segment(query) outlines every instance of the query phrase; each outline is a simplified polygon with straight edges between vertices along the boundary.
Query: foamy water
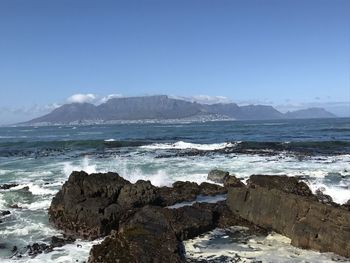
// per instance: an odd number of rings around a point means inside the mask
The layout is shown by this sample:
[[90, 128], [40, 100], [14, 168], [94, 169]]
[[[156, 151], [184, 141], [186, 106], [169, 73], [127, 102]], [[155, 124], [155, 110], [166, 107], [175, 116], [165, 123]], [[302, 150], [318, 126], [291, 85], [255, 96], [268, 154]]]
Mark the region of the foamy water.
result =
[[[287, 153], [283, 153], [266, 156], [247, 154], [212, 154], [200, 156], [178, 156], [174, 153], [195, 149], [202, 153], [237, 146], [241, 140], [246, 141], [304, 141], [306, 137], [314, 141], [328, 140], [332, 138], [342, 141], [341, 148], [350, 139], [345, 121], [336, 121], [331, 127], [342, 128], [346, 132], [330, 131], [330, 120], [318, 122], [306, 121], [301, 125], [271, 122], [231, 122], [209, 124], [157, 125], [77, 126], [73, 129], [69, 126], [24, 129], [10, 128], [4, 131], [0, 131], [0, 184], [18, 182], [19, 186], [6, 190], [0, 190], [0, 210], [8, 210], [12, 213], [4, 217], [0, 226], [0, 244], [6, 247], [0, 250], [0, 262], [83, 262], [87, 260], [90, 249], [94, 242], [80, 241], [55, 249], [53, 253], [43, 254], [33, 258], [10, 259], [12, 246], [24, 247], [35, 242], [47, 242], [51, 236], [63, 234], [49, 223], [47, 211], [54, 196], [68, 178], [71, 172], [83, 170], [89, 173], [114, 171], [133, 183], [141, 179], [150, 180], [155, 186], [169, 186], [176, 181], [191, 181], [199, 183], [206, 181], [208, 172], [213, 169], [220, 169], [228, 171], [244, 181], [252, 174], [260, 174], [301, 176], [314, 192], [320, 188], [336, 202], [341, 204], [350, 199], [350, 152], [334, 155], [315, 155], [299, 158]], [[243, 243], [237, 238], [221, 229], [185, 243], [186, 251], [196, 257], [208, 257], [222, 254], [227, 256], [237, 254], [247, 262], [257, 259], [263, 262], [321, 262], [346, 261], [332, 254], [326, 254], [294, 248], [285, 237], [274, 234], [267, 237], [247, 237]], [[126, 147], [103, 148], [120, 140], [125, 140]], [[134, 140], [145, 140], [147, 145], [135, 147], [127, 143]], [[207, 200], [203, 197], [199, 197], [198, 201], [209, 202], [222, 200], [222, 198]], [[192, 205], [191, 201], [177, 206]], [[21, 209], [9, 207], [17, 204]], [[73, 141], [61, 141], [68, 139]]]

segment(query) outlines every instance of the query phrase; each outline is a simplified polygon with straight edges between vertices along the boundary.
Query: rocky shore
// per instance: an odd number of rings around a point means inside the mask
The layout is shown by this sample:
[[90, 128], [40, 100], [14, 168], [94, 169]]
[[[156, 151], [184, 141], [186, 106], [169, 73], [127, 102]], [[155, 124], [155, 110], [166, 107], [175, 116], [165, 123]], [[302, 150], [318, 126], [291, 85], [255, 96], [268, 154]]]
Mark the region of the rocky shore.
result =
[[[67, 181], [53, 199], [49, 211], [50, 221], [67, 235], [90, 240], [105, 236], [101, 244], [93, 246], [90, 252], [89, 262], [187, 262], [182, 241], [193, 238], [219, 227], [240, 226], [248, 227], [253, 233], [266, 234], [271, 230], [291, 238], [293, 246], [327, 252], [333, 252], [346, 257], [350, 257], [350, 212], [348, 206], [339, 206], [320, 193], [314, 196], [306, 184], [293, 177], [257, 175], [251, 176], [246, 185], [233, 176], [221, 171], [212, 171], [207, 178], [222, 185], [206, 183], [198, 184], [191, 182], [175, 182], [172, 187], [155, 187], [148, 181], [140, 180], [133, 184], [114, 173], [106, 173], [88, 174], [84, 172], [73, 172]], [[192, 205], [171, 207], [172, 205], [188, 201], [195, 201], [198, 196], [214, 196], [227, 194], [227, 200], [214, 203], [196, 203]]]

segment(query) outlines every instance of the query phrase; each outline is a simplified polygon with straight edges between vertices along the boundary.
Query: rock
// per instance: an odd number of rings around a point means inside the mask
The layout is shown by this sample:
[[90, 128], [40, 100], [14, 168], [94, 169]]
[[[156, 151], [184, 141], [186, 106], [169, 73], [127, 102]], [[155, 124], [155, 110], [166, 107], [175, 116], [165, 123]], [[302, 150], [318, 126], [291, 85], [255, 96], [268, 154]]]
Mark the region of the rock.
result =
[[213, 170], [212, 170], [208, 173], [207, 180], [210, 180], [217, 183], [224, 183], [225, 178], [228, 176], [229, 176], [229, 172], [224, 171], [215, 169]]
[[316, 196], [319, 201], [320, 202], [325, 204], [329, 204], [333, 203], [333, 200], [331, 196], [324, 194], [322, 189], [317, 189], [315, 193]]
[[202, 195], [206, 195], [213, 196], [221, 194], [223, 194], [227, 193], [227, 190], [223, 187], [219, 185], [207, 183], [208, 182], [204, 182], [199, 185], [200, 193]]
[[14, 187], [18, 186], [19, 184], [12, 183], [10, 184], [4, 184], [0, 185], [0, 189], [3, 190], [7, 190]]
[[148, 205], [156, 205], [162, 207], [185, 201], [194, 201], [198, 195], [215, 195], [228, 192], [225, 188], [221, 186], [207, 183], [198, 184], [191, 182], [175, 182], [172, 187], [163, 187], [159, 188], [154, 186], [148, 181], [140, 180], [133, 184], [125, 180], [115, 173], [97, 174], [88, 174], [84, 172], [73, 172], [67, 181], [53, 199], [49, 211], [50, 221], [67, 234], [87, 239], [93, 239], [108, 235], [113, 230], [118, 229], [120, 221], [127, 217], [138, 209]]
[[137, 207], [142, 207], [148, 204], [155, 205], [160, 204], [160, 199], [158, 195], [158, 191], [157, 187], [153, 186], [150, 181], [139, 180], [134, 184], [130, 184], [126, 185], [122, 188], [118, 197], [117, 202], [120, 206], [126, 209], [129, 209]]
[[47, 253], [52, 251], [52, 248], [46, 244], [44, 243], [33, 243], [32, 245], [28, 245], [27, 248], [27, 254], [30, 256], [35, 256], [42, 253]]
[[16, 209], [21, 209], [23, 208], [17, 205], [19, 204], [12, 204], [14, 205], [10, 205], [9, 208]]
[[62, 237], [52, 236], [51, 238], [50, 245], [52, 248], [57, 247], [61, 247], [67, 244], [71, 244], [75, 242], [76, 239], [72, 237]]
[[180, 243], [167, 220], [162, 212], [162, 208], [146, 206], [142, 208], [137, 212], [123, 224], [118, 232], [114, 232], [104, 240], [101, 244], [93, 246], [90, 252], [89, 263], [101, 262], [105, 263], [124, 262], [140, 262], [144, 263], [163, 262], [184, 262], [182, 255], [182, 248]]
[[0, 212], [2, 216], [5, 216], [11, 214], [11, 212], [9, 211], [2, 211]]
[[309, 188], [306, 183], [300, 181], [295, 177], [280, 176], [270, 175], [252, 175], [248, 181], [248, 185], [251, 189], [257, 186], [263, 187], [269, 189], [274, 189], [282, 191], [286, 193], [296, 194], [297, 195], [304, 196], [316, 199], [313, 195], [311, 190]]
[[294, 178], [283, 176], [259, 176], [255, 175], [250, 178], [248, 187], [235, 188], [231, 188], [228, 193], [227, 203], [232, 212], [254, 224], [263, 228], [273, 230], [290, 238], [292, 245], [303, 248], [317, 250], [321, 252], [333, 252], [342, 256], [350, 257], [350, 212], [343, 208], [321, 203], [311, 194], [311, 190], [303, 183]]
[[245, 186], [243, 182], [242, 182], [237, 178], [234, 176], [230, 175], [230, 176], [225, 177], [224, 182], [223, 181], [224, 186], [226, 189], [232, 187], [230, 188], [241, 187]]
[[53, 199], [49, 211], [49, 215], [50, 221], [54, 223], [58, 228], [64, 230], [67, 235], [75, 235], [87, 239], [92, 239], [109, 234], [111, 230], [117, 227], [121, 211], [119, 207], [116, 203], [119, 194], [122, 188], [130, 183], [115, 173], [95, 174], [88, 174], [84, 172], [73, 172], [70, 176], [67, 182], [65, 182], [61, 189]]

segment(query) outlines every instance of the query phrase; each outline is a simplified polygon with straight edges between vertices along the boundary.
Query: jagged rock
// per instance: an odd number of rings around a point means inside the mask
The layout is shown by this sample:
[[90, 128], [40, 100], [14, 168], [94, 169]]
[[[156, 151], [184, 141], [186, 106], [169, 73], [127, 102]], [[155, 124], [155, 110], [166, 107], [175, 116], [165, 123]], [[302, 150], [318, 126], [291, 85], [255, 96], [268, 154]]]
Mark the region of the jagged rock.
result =
[[144, 263], [163, 262], [183, 262], [181, 243], [180, 243], [167, 220], [162, 212], [162, 208], [146, 206], [142, 208], [121, 226], [119, 232], [114, 232], [104, 240], [101, 244], [93, 246], [90, 252], [89, 263], [101, 262], [106, 263], [125, 262], [132, 263], [140, 262]]
[[242, 182], [237, 178], [234, 176], [230, 175], [230, 176], [225, 177], [224, 182], [223, 181], [224, 186], [226, 189], [232, 187], [230, 188], [241, 187], [245, 186], [243, 182]]
[[2, 216], [3, 216], [11, 214], [11, 212], [9, 211], [2, 211], [0, 212]]
[[212, 170], [208, 173], [207, 180], [210, 180], [217, 183], [224, 183], [225, 178], [228, 176], [229, 176], [229, 172], [216, 169]]
[[248, 185], [251, 189], [257, 186], [263, 187], [269, 189], [274, 189], [279, 190], [284, 192], [312, 198], [316, 200], [306, 183], [302, 182], [298, 178], [294, 177], [283, 176], [269, 175], [251, 175], [248, 181]]
[[12, 183], [10, 184], [4, 184], [0, 185], [0, 189], [3, 190], [7, 190], [14, 187], [16, 187], [20, 184]]
[[248, 187], [234, 188], [229, 190], [227, 202], [231, 211], [252, 223], [267, 229], [271, 229], [292, 239], [292, 245], [303, 248], [317, 250], [323, 252], [332, 252], [346, 257], [350, 257], [350, 212], [338, 206], [328, 205], [320, 203], [315, 196], [311, 195], [311, 191], [304, 182], [299, 182], [296, 178], [292, 178], [283, 176], [273, 176], [255, 175], [250, 178]]
[[67, 244], [69, 244], [74, 243], [76, 239], [72, 237], [61, 237], [53, 236], [51, 237], [50, 246], [54, 248], [55, 247], [61, 247]]
[[325, 204], [329, 204], [333, 203], [333, 201], [332, 197], [323, 193], [323, 189], [317, 189], [315, 193], [316, 196], [319, 201], [320, 202]]
[[134, 184], [130, 184], [126, 185], [122, 188], [118, 197], [117, 202], [120, 206], [126, 209], [132, 209], [130, 208], [140, 207], [144, 206], [148, 204], [152, 204], [156, 205], [161, 203], [158, 195], [158, 191], [157, 187], [153, 186], [150, 181], [139, 180]]
[[74, 235], [88, 239], [92, 239], [109, 234], [111, 230], [117, 227], [119, 218], [122, 211], [116, 203], [119, 194], [122, 188], [130, 183], [115, 173], [95, 174], [88, 174], [84, 172], [73, 172], [67, 181], [53, 199], [49, 211], [50, 220], [59, 228], [63, 230], [69, 235]]
[[10, 205], [9, 208], [17, 209], [21, 209], [23, 208], [17, 205], [19, 204], [12, 204], [14, 205]]
[[154, 186], [148, 181], [139, 180], [134, 185], [125, 180], [115, 173], [97, 174], [88, 174], [84, 172], [73, 172], [67, 181], [53, 199], [49, 211], [50, 220], [59, 228], [64, 230], [69, 235], [73, 235], [87, 239], [95, 239], [95, 238], [108, 235], [112, 230], [117, 229], [121, 220], [137, 209], [147, 205], [167, 206], [184, 201], [194, 201], [198, 195], [214, 195], [228, 192], [222, 186], [205, 183], [200, 185], [190, 182], [175, 182], [172, 187], [163, 187], [159, 188]]

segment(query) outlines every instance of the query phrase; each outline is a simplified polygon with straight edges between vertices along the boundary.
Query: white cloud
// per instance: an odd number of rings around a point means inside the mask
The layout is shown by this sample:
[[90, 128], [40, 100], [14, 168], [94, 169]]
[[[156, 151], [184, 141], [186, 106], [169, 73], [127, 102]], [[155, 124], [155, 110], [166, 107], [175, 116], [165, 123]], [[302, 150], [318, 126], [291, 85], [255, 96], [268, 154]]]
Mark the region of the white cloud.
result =
[[100, 104], [104, 103], [113, 98], [119, 98], [124, 97], [120, 94], [110, 94], [110, 95], [103, 97], [98, 101], [98, 104]]
[[91, 103], [95, 102], [96, 98], [97, 97], [93, 94], [89, 93], [90, 94], [75, 94], [67, 98], [67, 102], [70, 103]]
[[203, 104], [207, 104], [226, 103], [231, 103], [232, 101], [230, 98], [222, 96], [216, 96], [202, 95], [198, 95], [196, 96], [187, 97], [179, 96], [169, 96], [170, 98], [186, 100], [187, 101], [195, 102]]

